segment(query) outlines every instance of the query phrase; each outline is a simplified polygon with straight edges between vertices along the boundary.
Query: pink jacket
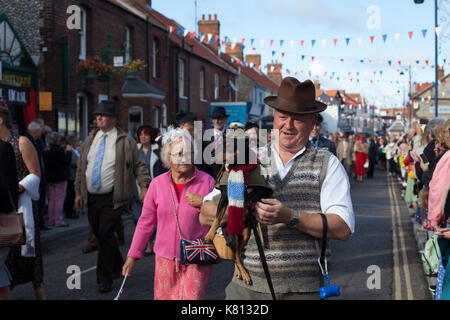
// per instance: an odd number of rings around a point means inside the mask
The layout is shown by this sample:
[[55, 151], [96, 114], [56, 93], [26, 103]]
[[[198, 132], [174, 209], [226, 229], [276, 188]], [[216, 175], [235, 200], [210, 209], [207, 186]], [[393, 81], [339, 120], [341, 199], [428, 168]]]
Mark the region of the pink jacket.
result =
[[145, 198], [141, 215], [138, 221], [130, 248], [127, 256], [141, 259], [143, 251], [156, 224], [157, 228], [156, 237], [154, 245], [154, 251], [157, 255], [171, 260], [180, 258], [180, 239], [177, 227], [171, 192], [172, 192], [175, 204], [178, 209], [178, 216], [182, 237], [190, 240], [204, 237], [210, 228], [200, 225], [198, 217], [200, 209], [190, 206], [186, 199], [186, 193], [194, 193], [205, 196], [211, 192], [214, 188], [214, 179], [206, 173], [201, 171], [194, 167], [195, 171], [193, 176], [187, 183], [184, 188], [180, 197], [180, 203], [178, 200], [171, 176], [171, 170], [153, 179], [150, 185]]
[[443, 218], [443, 205], [445, 200], [444, 196], [446, 189], [450, 183], [450, 151], [447, 151], [442, 157], [437, 164], [435, 169], [433, 173], [432, 179], [429, 185], [428, 208], [428, 219], [430, 222], [431, 226], [438, 226], [442, 222]]

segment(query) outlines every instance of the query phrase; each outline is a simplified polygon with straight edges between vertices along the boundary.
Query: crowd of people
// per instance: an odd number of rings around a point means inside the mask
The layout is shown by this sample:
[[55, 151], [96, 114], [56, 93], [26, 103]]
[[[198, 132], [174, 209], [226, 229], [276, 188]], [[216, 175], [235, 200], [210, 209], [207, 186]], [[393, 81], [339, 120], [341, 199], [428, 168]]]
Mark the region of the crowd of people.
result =
[[[12, 299], [10, 289], [17, 285], [32, 282], [37, 299], [44, 299], [42, 254], [40, 246], [40, 231], [68, 226], [67, 219], [78, 219], [80, 210], [87, 209], [90, 230], [84, 253], [98, 251], [96, 273], [99, 293], [111, 292], [114, 280], [132, 273], [135, 263], [145, 255], [155, 254], [154, 299], [204, 299], [214, 265], [180, 264], [180, 239], [197, 239], [205, 236], [216, 214], [218, 204], [211, 200], [220, 193], [214, 183], [223, 168], [223, 161], [211, 163], [203, 159], [204, 151], [209, 149], [213, 158], [221, 157], [220, 150], [230, 129], [242, 129], [249, 140], [250, 149], [271, 159], [269, 164], [274, 170], [267, 180], [274, 193], [271, 199], [263, 199], [255, 205], [255, 217], [264, 228], [268, 265], [278, 273], [273, 279], [276, 296], [282, 299], [317, 299], [321, 275], [317, 266], [316, 239], [322, 237], [323, 221], [317, 212], [324, 213], [328, 222], [328, 239], [345, 241], [354, 233], [355, 225], [349, 182], [361, 183], [367, 178], [373, 178], [376, 165], [403, 184], [405, 201], [419, 212], [423, 230], [432, 230], [450, 240], [450, 232], [443, 218], [444, 193], [448, 193], [450, 165], [450, 134], [449, 121], [432, 120], [423, 128], [417, 121], [405, 136], [367, 136], [360, 134], [341, 133], [325, 138], [322, 131], [323, 117], [319, 114], [328, 107], [315, 99], [314, 84], [310, 81], [301, 82], [288, 76], [282, 82], [278, 96], [265, 97], [265, 103], [274, 109], [274, 128], [280, 133], [266, 144], [257, 139], [259, 128], [255, 123], [226, 125], [229, 116], [223, 107], [216, 107], [212, 115], [211, 137], [199, 145], [194, 139], [196, 115], [191, 112], [178, 111], [172, 126], [163, 132], [146, 125], [140, 126], [132, 137], [117, 125], [118, 107], [114, 101], [102, 101], [94, 112], [96, 127], [82, 143], [71, 137], [63, 137], [46, 126], [42, 118], [31, 121], [26, 135], [20, 136], [12, 131], [10, 109], [5, 105], [0, 105], [0, 156], [8, 165], [1, 168], [0, 212], [13, 212], [18, 206], [25, 210], [24, 216], [32, 217], [32, 225], [26, 223], [27, 245], [0, 249], [0, 299]], [[253, 233], [244, 252], [243, 264], [251, 276], [253, 284], [249, 285], [235, 277], [226, 289], [226, 299], [266, 299], [270, 297], [261, 265], [256, 263], [258, 253]], [[136, 229], [125, 262], [118, 246], [124, 243], [122, 217], [123, 212], [131, 212]], [[23, 205], [21, 198], [27, 196], [30, 206]], [[292, 241], [302, 244], [301, 248], [293, 247]], [[247, 170], [237, 167], [229, 170]]]

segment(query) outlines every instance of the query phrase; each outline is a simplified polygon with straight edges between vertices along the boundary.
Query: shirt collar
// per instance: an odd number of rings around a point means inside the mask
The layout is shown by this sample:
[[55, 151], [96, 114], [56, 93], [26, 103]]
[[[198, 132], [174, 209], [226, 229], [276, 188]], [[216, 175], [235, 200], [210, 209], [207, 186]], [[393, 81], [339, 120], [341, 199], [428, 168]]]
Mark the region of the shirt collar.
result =
[[[299, 156], [305, 152], [307, 146], [306, 145], [301, 149], [287, 162], [285, 166], [286, 166], [291, 162], [293, 161]], [[272, 143], [271, 147], [272, 151], [273, 151], [275, 156], [278, 163], [282, 164], [282, 161], [274, 145]]]

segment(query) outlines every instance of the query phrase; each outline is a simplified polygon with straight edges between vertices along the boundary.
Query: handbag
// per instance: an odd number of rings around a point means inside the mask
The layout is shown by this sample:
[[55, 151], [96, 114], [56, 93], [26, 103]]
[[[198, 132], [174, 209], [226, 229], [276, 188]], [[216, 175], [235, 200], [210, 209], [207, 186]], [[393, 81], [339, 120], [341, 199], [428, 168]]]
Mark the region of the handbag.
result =
[[182, 237], [177, 212], [178, 211], [176, 207], [173, 195], [172, 190], [170, 189], [174, 211], [175, 216], [177, 225], [178, 233], [180, 237], [180, 262], [182, 265], [191, 264], [211, 264], [216, 263], [218, 259], [218, 255], [213, 244], [205, 242], [205, 240], [200, 238], [192, 240], [188, 240]]
[[10, 191], [8, 189], [8, 193], [10, 200], [11, 204], [15, 211], [15, 213], [4, 214], [0, 214], [0, 247], [8, 247], [25, 244], [25, 228], [23, 214], [18, 212], [14, 204]]

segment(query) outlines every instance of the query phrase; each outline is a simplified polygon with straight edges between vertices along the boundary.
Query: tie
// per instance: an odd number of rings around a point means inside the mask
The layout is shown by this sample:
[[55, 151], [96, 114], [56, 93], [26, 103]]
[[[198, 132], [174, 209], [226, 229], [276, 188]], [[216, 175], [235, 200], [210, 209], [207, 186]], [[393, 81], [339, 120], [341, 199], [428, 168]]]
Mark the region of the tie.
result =
[[221, 135], [220, 133], [216, 133], [215, 135], [214, 146], [216, 150], [219, 145], [221, 141]]
[[97, 190], [100, 188], [100, 171], [103, 159], [106, 141], [107, 134], [104, 134], [100, 143], [96, 154], [94, 165], [92, 173], [92, 179], [91, 184], [94, 189]]

